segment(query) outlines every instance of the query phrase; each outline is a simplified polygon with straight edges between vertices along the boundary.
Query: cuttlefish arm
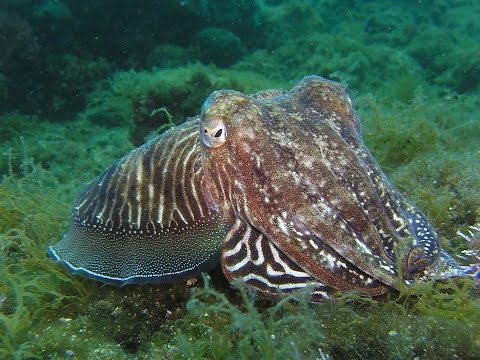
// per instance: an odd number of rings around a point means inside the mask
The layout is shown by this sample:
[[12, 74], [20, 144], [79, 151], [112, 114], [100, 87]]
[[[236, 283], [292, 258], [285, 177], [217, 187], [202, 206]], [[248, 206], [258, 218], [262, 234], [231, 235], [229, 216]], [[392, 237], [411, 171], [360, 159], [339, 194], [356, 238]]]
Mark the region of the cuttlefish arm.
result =
[[265, 296], [275, 296], [284, 295], [296, 290], [308, 287], [311, 288], [311, 295], [313, 300], [319, 300], [329, 298], [334, 289], [322, 283], [303, 270], [288, 257], [262, 233], [240, 218], [236, 218], [227, 233], [222, 249], [221, 261], [223, 273], [229, 281], [238, 280]]
[[147, 282], [170, 282], [206, 271], [219, 262], [219, 252], [226, 232], [222, 216], [208, 205], [202, 194], [204, 176], [201, 163], [198, 130], [198, 117], [163, 134], [159, 137], [133, 151], [113, 165], [91, 182], [75, 201], [69, 229], [61, 241], [48, 249], [51, 255], [75, 272], [106, 282], [120, 284]]
[[[201, 118], [202, 153], [206, 175], [216, 181], [209, 181], [214, 187], [206, 191], [226, 211], [232, 211], [237, 218], [245, 223], [232, 238], [242, 239], [241, 244], [225, 242], [223, 250], [224, 271], [228, 277], [248, 279], [263, 273], [264, 284], [273, 283], [273, 272], [264, 271], [260, 272], [248, 255], [258, 248], [271, 249], [268, 242], [293, 266], [297, 267], [323, 287], [341, 290], [357, 290], [377, 296], [399, 286], [400, 275], [408, 274], [404, 281], [421, 274], [438, 263], [439, 253], [438, 238], [434, 235], [416, 233], [416, 224], [403, 208], [403, 200], [387, 180], [361, 140], [361, 127], [344, 88], [340, 85], [312, 75], [304, 79], [288, 92], [273, 92], [271, 96], [252, 97], [233, 91], [220, 91], [213, 93], [205, 103]], [[264, 251], [264, 269], [273, 268], [278, 262], [272, 252]], [[227, 264], [228, 254], [241, 249], [246, 258], [239, 255], [235, 265]], [[220, 130], [228, 136], [219, 142], [211, 138]], [[247, 234], [254, 230], [261, 234], [261, 239]], [[285, 279], [284, 284], [296, 283]]]

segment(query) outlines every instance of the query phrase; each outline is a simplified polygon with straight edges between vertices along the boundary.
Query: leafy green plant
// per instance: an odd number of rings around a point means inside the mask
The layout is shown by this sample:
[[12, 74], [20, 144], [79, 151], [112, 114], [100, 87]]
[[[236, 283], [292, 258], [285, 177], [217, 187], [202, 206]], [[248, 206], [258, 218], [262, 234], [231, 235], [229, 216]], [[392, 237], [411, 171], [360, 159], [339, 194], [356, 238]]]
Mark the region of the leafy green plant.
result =
[[225, 294], [213, 289], [209, 284], [208, 278], [204, 277], [205, 287], [197, 290], [187, 304], [188, 315], [178, 321], [179, 328], [172, 342], [173, 353], [187, 358], [220, 359], [249, 359], [253, 358], [274, 359], [283, 358], [296, 359], [319, 354], [319, 349], [324, 338], [323, 332], [318, 329], [312, 334], [312, 329], [316, 329], [318, 325], [315, 318], [316, 308], [309, 303], [309, 290], [286, 297], [275, 303], [260, 301], [240, 283], [236, 284], [239, 297], [234, 301], [228, 298]]

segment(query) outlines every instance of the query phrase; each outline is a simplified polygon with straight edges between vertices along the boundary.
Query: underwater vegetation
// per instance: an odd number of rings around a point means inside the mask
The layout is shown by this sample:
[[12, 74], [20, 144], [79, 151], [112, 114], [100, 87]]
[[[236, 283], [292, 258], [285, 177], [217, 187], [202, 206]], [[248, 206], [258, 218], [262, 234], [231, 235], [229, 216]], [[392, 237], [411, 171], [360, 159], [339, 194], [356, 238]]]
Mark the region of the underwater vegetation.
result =
[[444, 284], [441, 290], [432, 288], [431, 284], [409, 290], [397, 298], [392, 298], [385, 302], [378, 302], [351, 294], [323, 304], [310, 305], [308, 292], [294, 294], [274, 304], [260, 304], [238, 283], [241, 302], [233, 301], [223, 294], [207, 286], [195, 292], [187, 304], [187, 315], [177, 322], [178, 329], [166, 353], [158, 353], [166, 356], [170, 353], [175, 356], [223, 359], [263, 357], [269, 359], [314, 358], [383, 358], [387, 359], [444, 358], [455, 356], [462, 358], [474, 358], [479, 351], [477, 335], [469, 332], [478, 330], [478, 325], [474, 323], [479, 317], [479, 301], [470, 302], [468, 292], [468, 282], [460, 285], [451, 283]]
[[107, 79], [103, 81], [89, 94], [87, 108], [79, 115], [93, 122], [107, 126], [129, 126], [130, 141], [137, 146], [145, 142], [147, 136], [152, 137], [161, 133], [170, 127], [183, 122], [186, 118], [197, 115], [204, 101], [209, 94], [216, 89], [228, 88], [253, 93], [261, 89], [267, 84], [267, 87], [277, 87], [279, 82], [274, 82], [256, 73], [247, 71], [224, 70], [211, 66], [196, 63], [179, 66], [172, 69], [155, 69], [151, 71], [137, 71], [133, 70], [117, 72]]
[[[107, 166], [144, 141], [196, 114], [210, 91], [229, 88], [248, 93], [270, 88], [288, 88], [305, 75], [316, 74], [347, 84], [361, 120], [365, 143], [397, 188], [429, 217], [439, 232], [443, 246], [463, 264], [478, 263], [478, 232], [471, 229], [480, 223], [480, 90], [478, 1], [397, 2], [313, 1], [240, 1], [189, 1], [139, 2], [97, 1], [31, 1], [9, 0], [0, 2], [0, 48], [9, 50], [0, 53], [0, 359], [133, 359], [158, 358], [177, 359], [290, 358], [480, 359], [480, 310], [478, 280], [460, 279], [420, 284], [376, 301], [350, 294], [322, 304], [308, 304], [305, 292], [274, 303], [254, 297], [239, 283], [233, 289], [216, 269], [206, 277], [175, 285], [109, 287], [71, 275], [47, 256], [46, 247], [57, 242], [66, 231], [73, 200], [83, 186]], [[223, 58], [224, 49], [235, 50]]]

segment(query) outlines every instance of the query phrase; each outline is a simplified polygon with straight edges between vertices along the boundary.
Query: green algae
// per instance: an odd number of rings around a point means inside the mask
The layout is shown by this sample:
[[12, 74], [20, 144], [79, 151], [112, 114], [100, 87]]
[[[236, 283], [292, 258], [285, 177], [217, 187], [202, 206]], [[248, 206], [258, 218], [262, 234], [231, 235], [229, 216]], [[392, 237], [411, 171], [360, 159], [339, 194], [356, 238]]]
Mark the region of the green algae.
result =
[[462, 286], [451, 281], [435, 286], [430, 283], [407, 289], [399, 295], [383, 301], [377, 301], [352, 294], [346, 294], [339, 298], [322, 304], [308, 304], [308, 290], [295, 294], [276, 303], [262, 302], [247, 292], [241, 285], [237, 284], [240, 299], [229, 297], [208, 285], [194, 293], [187, 305], [188, 314], [175, 322], [176, 334], [170, 338], [168, 347], [162, 346], [157, 342], [166, 340], [159, 335], [152, 341], [153, 353], [163, 358], [238, 359], [263, 358], [267, 359], [320, 358], [324, 357], [361, 359], [368, 358], [403, 359], [424, 358], [476, 358], [480, 353], [480, 343], [477, 335], [480, 328], [480, 300], [471, 298], [471, 283], [466, 282]]
[[[0, 261], [0, 290], [3, 299], [0, 309], [0, 353], [7, 357], [19, 358], [34, 357], [29, 349], [31, 345], [31, 331], [40, 319], [51, 319], [56, 317], [55, 310], [62, 306], [65, 311], [74, 308], [77, 301], [86, 295], [81, 283], [66, 274], [47, 258], [45, 247], [52, 237], [57, 237], [64, 225], [64, 221], [60, 216], [67, 214], [68, 207], [57, 199], [58, 195], [50, 185], [56, 181], [40, 167], [30, 164], [30, 168], [24, 168], [23, 178], [17, 178], [12, 174], [3, 178], [0, 184], [0, 242], [1, 246]], [[38, 211], [40, 205], [42, 211]]]
[[[318, 347], [324, 338], [322, 331], [315, 331], [312, 335], [304, 336], [319, 325], [315, 316], [315, 308], [310, 306], [308, 302], [308, 291], [283, 299], [275, 304], [267, 303], [258, 309], [253, 295], [248, 293], [243, 287], [239, 286], [240, 305], [236, 299], [233, 303], [225, 294], [216, 291], [209, 286], [207, 281], [205, 287], [195, 292], [187, 304], [188, 315], [177, 322], [178, 328], [169, 350], [177, 356], [220, 359], [233, 358], [247, 359], [259, 357], [267, 359], [282, 358], [298, 358], [308, 356], [319, 355]], [[294, 329], [296, 334], [291, 334]]]
[[[23, 174], [34, 168], [46, 177], [40, 176], [40, 180], [51, 181], [48, 185], [62, 191], [68, 187], [72, 192], [68, 200], [72, 202], [78, 191], [80, 184], [90, 180], [97, 175], [110, 163], [119, 158], [132, 149], [133, 145], [127, 140], [128, 134], [128, 129], [116, 128], [109, 128], [89, 122], [86, 118], [80, 117], [74, 121], [66, 122], [60, 124], [47, 121], [36, 116], [32, 116], [15, 113], [11, 113], [0, 116], [0, 122], [2, 130], [0, 137], [0, 175], [14, 175], [23, 178]], [[68, 159], [69, 165], [64, 161]]]

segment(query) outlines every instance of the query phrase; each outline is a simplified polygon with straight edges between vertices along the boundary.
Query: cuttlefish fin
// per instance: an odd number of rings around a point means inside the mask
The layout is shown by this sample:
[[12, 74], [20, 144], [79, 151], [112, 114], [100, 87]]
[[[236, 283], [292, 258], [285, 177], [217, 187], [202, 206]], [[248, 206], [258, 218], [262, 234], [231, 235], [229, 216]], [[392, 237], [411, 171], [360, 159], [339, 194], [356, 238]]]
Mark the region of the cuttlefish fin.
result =
[[210, 208], [202, 193], [202, 186], [205, 179], [202, 168], [197, 118], [164, 134], [130, 153], [113, 165], [88, 185], [75, 202], [69, 229], [61, 241], [49, 248], [50, 254], [74, 272], [105, 282], [122, 285], [130, 283], [151, 282], [173, 282], [208, 270], [218, 263], [221, 245], [226, 233], [222, 216]]
[[327, 299], [333, 288], [326, 286], [304, 271], [291, 260], [262, 233], [241, 219], [236, 218], [232, 223], [226, 235], [222, 249], [221, 261], [223, 272], [229, 281], [240, 280], [258, 293], [267, 296], [275, 296], [288, 294], [295, 290], [309, 287], [313, 290], [311, 295], [314, 300]]

